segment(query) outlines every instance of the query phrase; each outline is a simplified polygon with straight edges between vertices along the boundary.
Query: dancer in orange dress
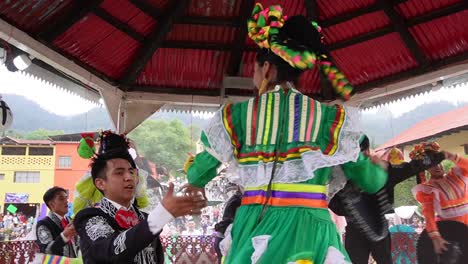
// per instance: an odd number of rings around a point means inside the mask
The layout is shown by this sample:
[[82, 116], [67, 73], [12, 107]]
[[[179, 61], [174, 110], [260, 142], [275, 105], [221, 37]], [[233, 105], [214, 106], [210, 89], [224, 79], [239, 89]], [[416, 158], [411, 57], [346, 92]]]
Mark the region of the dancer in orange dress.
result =
[[[421, 184], [419, 184], [412, 189], [413, 194], [422, 206], [422, 211], [426, 221], [426, 230], [421, 236], [421, 240], [427, 235], [432, 242], [432, 245], [437, 257], [443, 256], [449, 252], [457, 250], [466, 255], [468, 235], [468, 196], [467, 192], [468, 178], [468, 159], [442, 150], [447, 160], [450, 160], [456, 165], [446, 174], [441, 163], [427, 170], [431, 177], [427, 182], [421, 175]], [[440, 148], [437, 143], [425, 143], [417, 146], [409, 156], [413, 159], [419, 159], [424, 158], [424, 151], [428, 149], [439, 150]], [[454, 227], [444, 227], [447, 231], [442, 230], [442, 226], [447, 226], [449, 225]], [[454, 245], [458, 249], [452, 249]], [[427, 251], [423, 254], [428, 255]], [[458, 236], [461, 240], [457, 239]]]

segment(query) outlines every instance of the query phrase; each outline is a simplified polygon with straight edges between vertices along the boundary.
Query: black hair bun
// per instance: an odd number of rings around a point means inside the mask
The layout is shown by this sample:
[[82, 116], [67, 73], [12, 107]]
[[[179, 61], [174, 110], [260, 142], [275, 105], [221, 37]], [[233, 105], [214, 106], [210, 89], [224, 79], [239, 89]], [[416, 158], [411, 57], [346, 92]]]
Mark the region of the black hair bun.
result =
[[298, 15], [290, 17], [286, 20], [283, 26], [280, 30], [280, 37], [283, 42], [287, 40], [286, 45], [290, 46], [288, 45], [291, 40], [295, 45], [304, 46], [308, 49], [313, 51], [322, 53], [323, 49], [323, 46], [321, 42], [321, 35], [313, 25], [303, 16]]

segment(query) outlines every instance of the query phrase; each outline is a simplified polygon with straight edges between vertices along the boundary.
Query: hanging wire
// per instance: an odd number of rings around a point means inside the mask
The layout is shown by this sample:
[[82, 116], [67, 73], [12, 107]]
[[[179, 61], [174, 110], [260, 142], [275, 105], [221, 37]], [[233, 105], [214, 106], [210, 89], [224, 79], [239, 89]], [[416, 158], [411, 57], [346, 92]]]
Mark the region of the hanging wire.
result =
[[191, 109], [190, 112], [190, 143], [191, 141], [190, 149], [194, 148], [193, 147], [193, 108], [194, 100], [194, 96], [192, 95]]

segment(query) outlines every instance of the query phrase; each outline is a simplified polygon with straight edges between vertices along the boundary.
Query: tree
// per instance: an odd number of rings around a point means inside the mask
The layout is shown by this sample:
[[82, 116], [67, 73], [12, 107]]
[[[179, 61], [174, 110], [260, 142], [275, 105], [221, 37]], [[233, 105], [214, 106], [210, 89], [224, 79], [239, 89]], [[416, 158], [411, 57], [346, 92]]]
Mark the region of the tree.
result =
[[394, 191], [394, 195], [395, 199], [394, 204], [395, 208], [400, 206], [413, 205], [417, 205], [418, 203], [414, 198], [412, 194], [411, 189], [416, 185], [416, 181], [415, 177], [412, 177], [396, 185]]
[[2, 136], [2, 137], [6, 137], [7, 136], [13, 138], [20, 139], [24, 138], [24, 136], [21, 132], [14, 130], [6, 130], [8, 131], [3, 131]]
[[34, 131], [27, 133], [24, 137], [25, 139], [36, 140], [44, 139], [48, 139], [49, 136], [59, 135], [63, 135], [65, 131], [61, 130], [46, 130], [41, 128]]
[[135, 142], [138, 152], [149, 160], [157, 164], [157, 166], [163, 166], [173, 173], [182, 168], [187, 158], [187, 153], [191, 151], [190, 132], [180, 121], [176, 120], [170, 121], [170, 122], [162, 120], [147, 120], [128, 135]]

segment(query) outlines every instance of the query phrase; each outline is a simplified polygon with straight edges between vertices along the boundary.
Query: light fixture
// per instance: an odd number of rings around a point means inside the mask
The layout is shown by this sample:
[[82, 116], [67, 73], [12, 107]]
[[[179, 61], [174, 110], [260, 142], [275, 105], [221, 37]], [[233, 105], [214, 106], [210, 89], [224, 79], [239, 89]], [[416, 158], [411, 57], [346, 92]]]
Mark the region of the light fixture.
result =
[[20, 54], [13, 59], [13, 63], [18, 70], [24, 70], [28, 68], [32, 63], [31, 58], [26, 54]]

